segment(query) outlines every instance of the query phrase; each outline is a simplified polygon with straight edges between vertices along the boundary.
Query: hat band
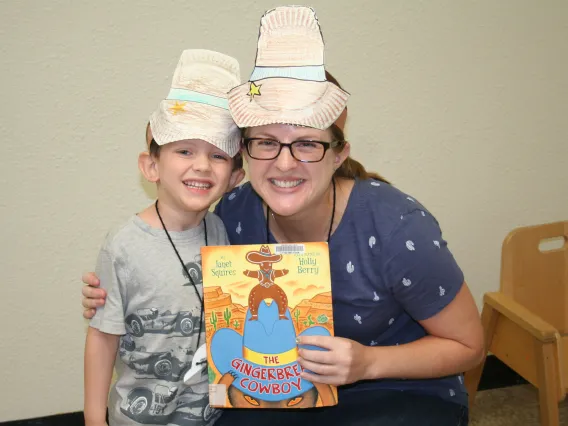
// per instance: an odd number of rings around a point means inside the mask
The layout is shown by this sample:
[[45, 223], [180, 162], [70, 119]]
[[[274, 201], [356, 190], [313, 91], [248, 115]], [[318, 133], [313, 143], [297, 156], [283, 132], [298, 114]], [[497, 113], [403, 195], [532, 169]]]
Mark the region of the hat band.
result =
[[172, 88], [169, 93], [166, 99], [171, 100], [194, 102], [208, 105], [221, 108], [228, 110], [228, 99], [219, 97], [185, 89]]
[[267, 78], [275, 77], [284, 78], [291, 78], [295, 79], [321, 82], [326, 81], [325, 73], [325, 69], [323, 65], [318, 65], [314, 66], [306, 66], [284, 67], [262, 67], [256, 66], [250, 78], [250, 81], [255, 81]]
[[250, 362], [258, 365], [269, 366], [278, 366], [290, 364], [296, 361], [298, 356], [297, 347], [292, 348], [291, 350], [280, 353], [272, 354], [262, 353], [254, 351], [246, 347], [243, 347], [243, 358]]

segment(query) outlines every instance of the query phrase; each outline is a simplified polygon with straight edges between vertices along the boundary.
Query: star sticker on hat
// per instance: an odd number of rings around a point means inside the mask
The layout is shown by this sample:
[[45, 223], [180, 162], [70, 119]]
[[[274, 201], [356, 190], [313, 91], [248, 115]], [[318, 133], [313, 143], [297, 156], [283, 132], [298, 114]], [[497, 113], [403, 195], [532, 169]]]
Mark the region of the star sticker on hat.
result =
[[188, 103], [186, 102], [181, 102], [176, 101], [174, 106], [170, 107], [169, 109], [172, 113], [174, 115], [185, 111], [184, 106]]
[[249, 93], [246, 95], [250, 97], [250, 101], [252, 101], [255, 95], [261, 96], [260, 89], [260, 87], [263, 85], [256, 85], [254, 82], [250, 82], [250, 86]]

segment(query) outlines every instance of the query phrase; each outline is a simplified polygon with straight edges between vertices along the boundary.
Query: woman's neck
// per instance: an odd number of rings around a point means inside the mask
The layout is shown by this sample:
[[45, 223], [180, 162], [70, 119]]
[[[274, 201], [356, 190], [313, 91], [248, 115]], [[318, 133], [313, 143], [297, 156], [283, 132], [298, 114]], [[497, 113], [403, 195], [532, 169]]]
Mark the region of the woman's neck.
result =
[[[333, 213], [333, 191], [331, 183], [328, 189], [319, 200], [314, 201], [314, 205], [299, 213], [291, 216], [280, 216], [269, 210], [270, 217], [268, 218], [270, 230], [276, 240], [280, 243], [327, 241], [330, 227], [330, 223]], [[336, 200], [334, 222], [331, 227], [331, 234], [335, 231], [343, 216], [354, 181], [340, 179], [336, 179]]]
[[[166, 203], [162, 202], [158, 202], [158, 207], [160, 215], [168, 231], [173, 232], [178, 232], [187, 230], [199, 226], [208, 211], [195, 212], [179, 211], [181, 210], [173, 208]], [[150, 226], [157, 229], [163, 229], [163, 227], [157, 213], [155, 205], [153, 203], [137, 215]]]

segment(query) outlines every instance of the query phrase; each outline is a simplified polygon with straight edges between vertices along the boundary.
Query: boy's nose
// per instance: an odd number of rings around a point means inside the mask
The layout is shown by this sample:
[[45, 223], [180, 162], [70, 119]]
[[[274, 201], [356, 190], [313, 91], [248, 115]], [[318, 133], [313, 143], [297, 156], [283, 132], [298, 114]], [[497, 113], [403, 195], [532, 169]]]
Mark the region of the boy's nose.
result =
[[207, 154], [199, 154], [194, 157], [194, 160], [193, 167], [195, 170], [206, 171], [211, 169], [211, 165], [209, 157]]

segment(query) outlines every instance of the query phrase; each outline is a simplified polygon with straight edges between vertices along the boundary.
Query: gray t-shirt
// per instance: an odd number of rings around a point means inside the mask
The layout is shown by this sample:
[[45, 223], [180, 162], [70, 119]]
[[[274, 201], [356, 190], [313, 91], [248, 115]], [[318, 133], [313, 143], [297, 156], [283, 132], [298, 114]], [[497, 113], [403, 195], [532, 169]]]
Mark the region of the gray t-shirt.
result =
[[[197, 344], [201, 307], [194, 288], [181, 265], [164, 231], [152, 228], [135, 215], [124, 224], [108, 234], [99, 254], [96, 271], [101, 283], [108, 293], [106, 304], [98, 310], [89, 325], [105, 333], [121, 335], [115, 366], [117, 379], [110, 392], [109, 405], [110, 426], [141, 424], [172, 425], [212, 425], [222, 412], [209, 407], [207, 368], [198, 383], [188, 386], [183, 383], [184, 374], [189, 369]], [[200, 249], [206, 243], [203, 223], [198, 227], [182, 232], [169, 233], [201, 296], [203, 292]], [[208, 245], [228, 245], [228, 239], [222, 222], [214, 213], [208, 213], [206, 217]], [[206, 343], [203, 326], [199, 345]]]

